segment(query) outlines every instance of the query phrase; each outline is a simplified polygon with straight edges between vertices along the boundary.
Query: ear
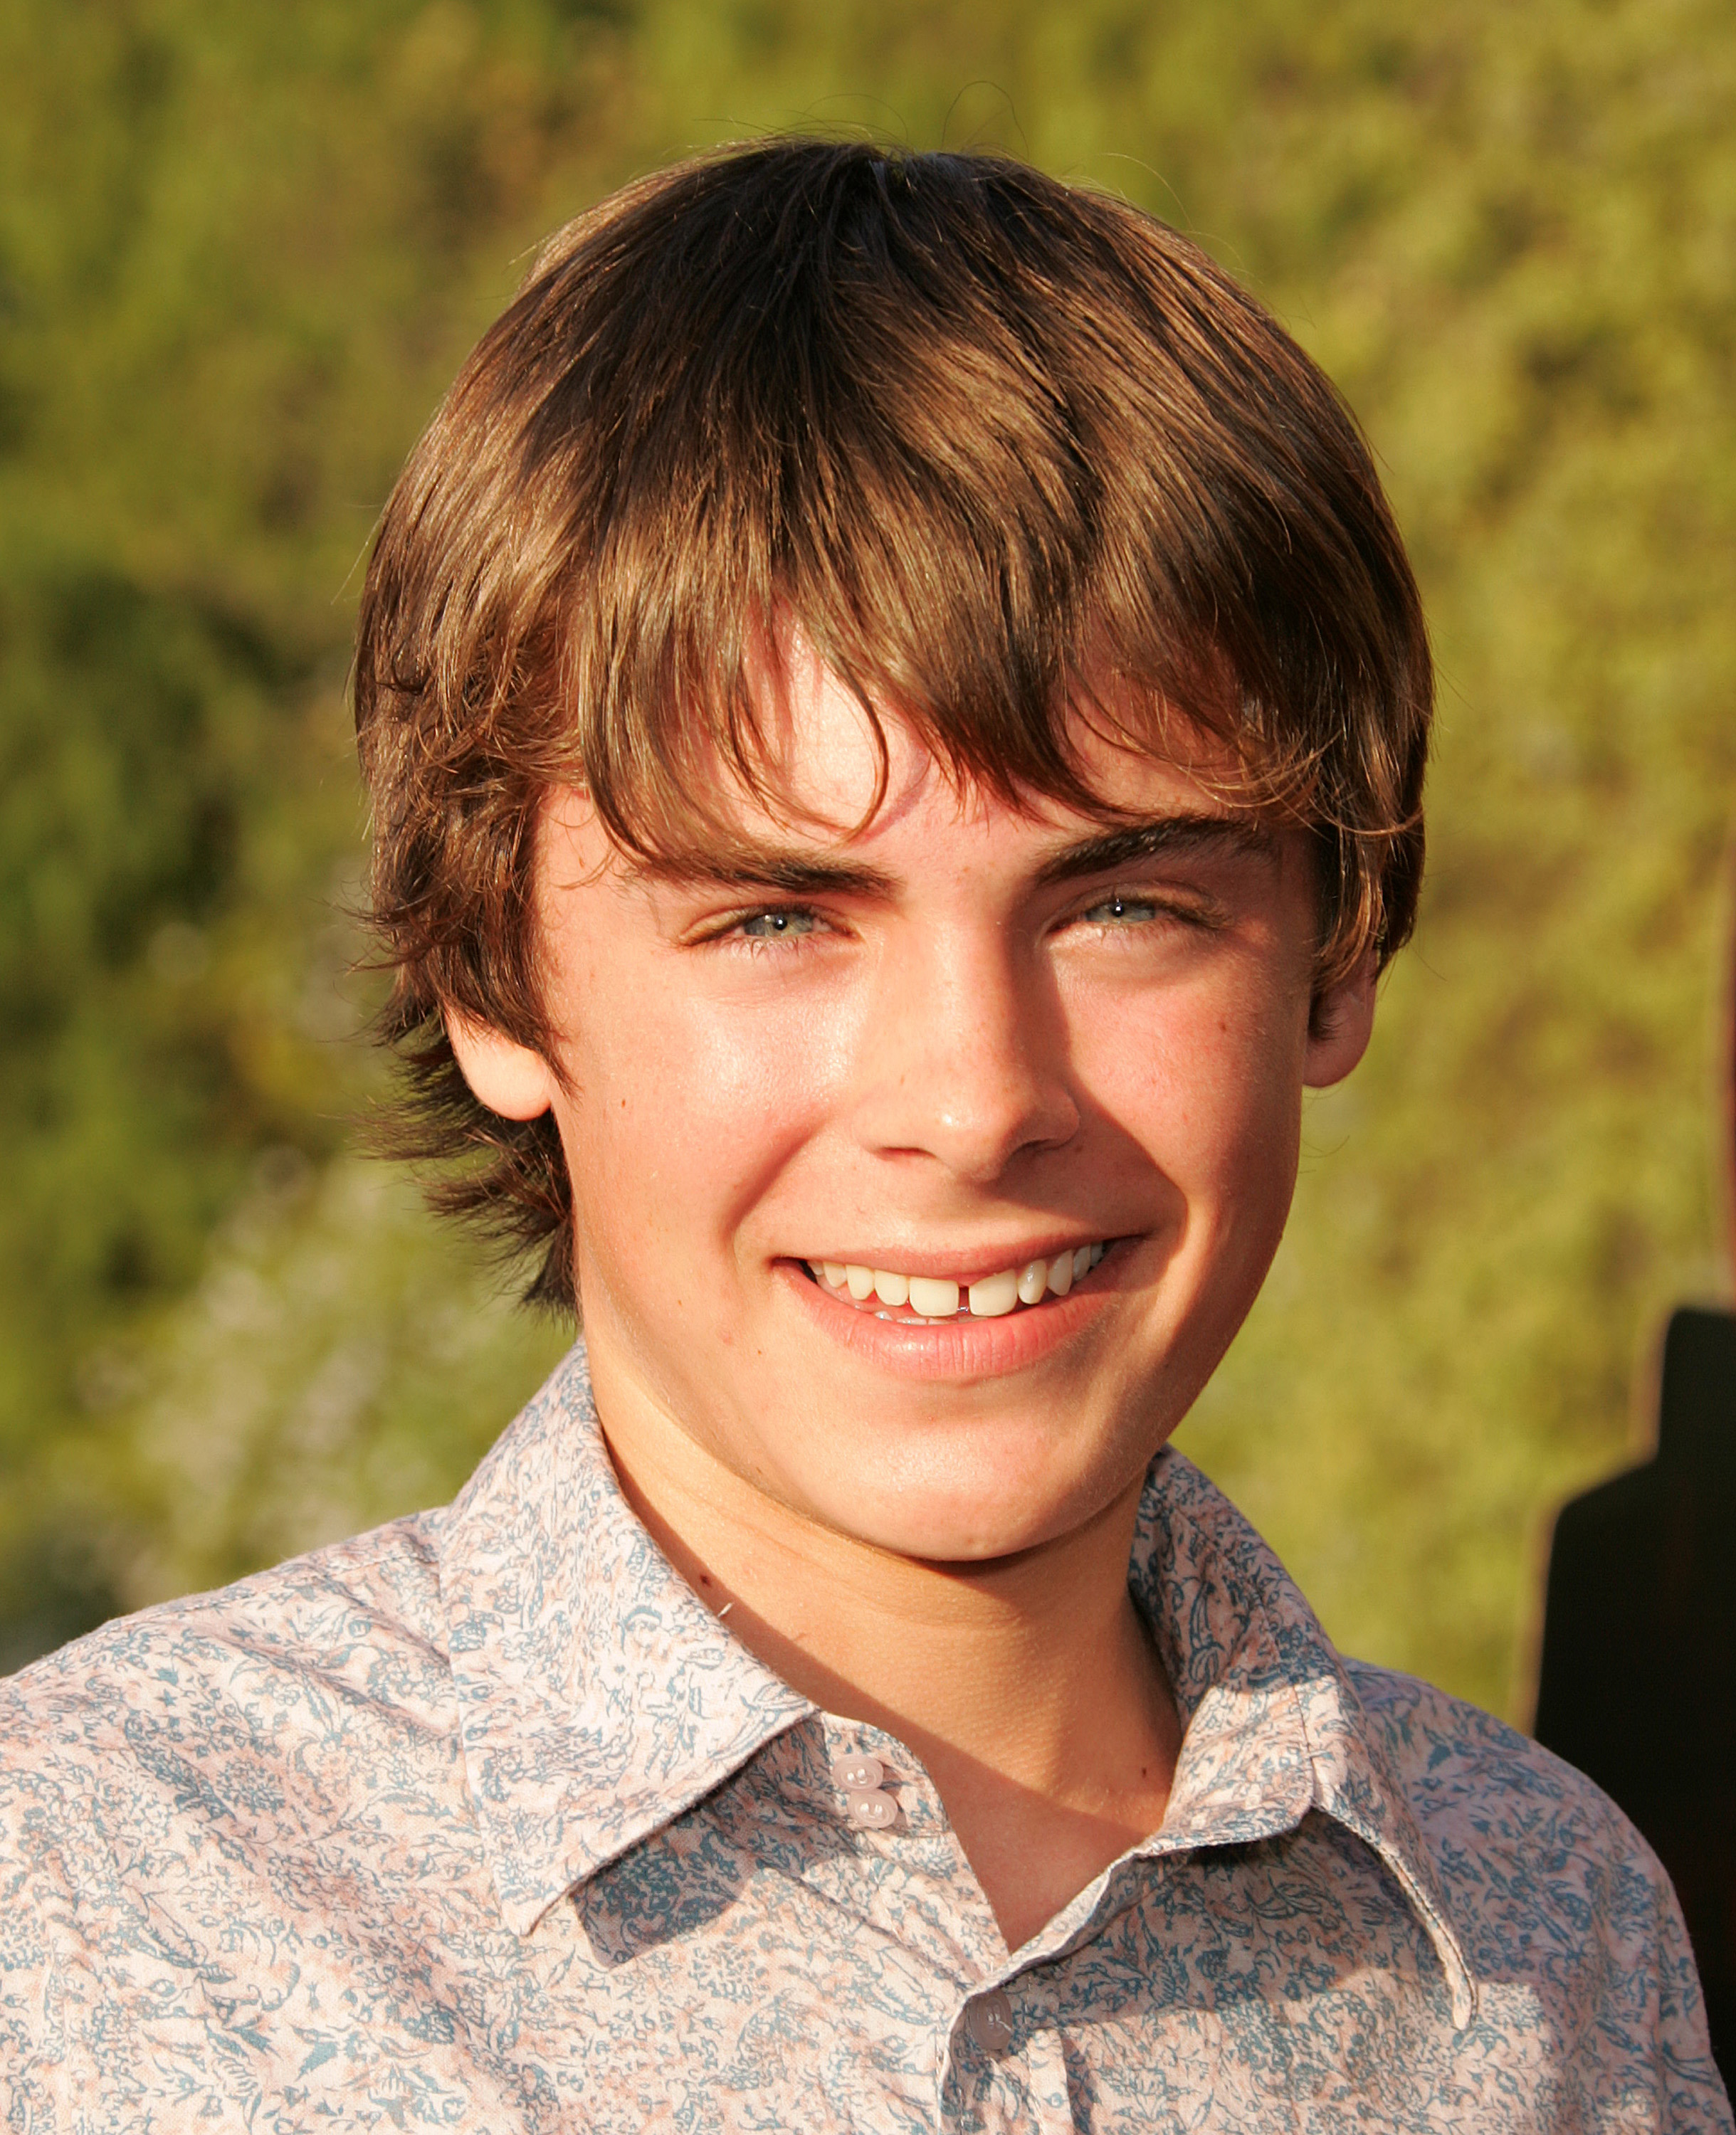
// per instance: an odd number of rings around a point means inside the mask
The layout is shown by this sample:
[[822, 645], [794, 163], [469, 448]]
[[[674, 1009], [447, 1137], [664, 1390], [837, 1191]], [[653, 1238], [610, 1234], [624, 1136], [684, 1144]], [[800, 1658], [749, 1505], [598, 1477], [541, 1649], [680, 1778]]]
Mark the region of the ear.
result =
[[460, 1069], [473, 1096], [486, 1109], [507, 1119], [523, 1121], [536, 1119], [551, 1109], [556, 1079], [541, 1055], [489, 1026], [449, 1006], [442, 1009], [447, 1034]]
[[1316, 997], [1312, 1008], [1303, 1077], [1307, 1087], [1324, 1087], [1341, 1081], [1360, 1063], [1370, 1041], [1375, 1009], [1378, 968], [1375, 956], [1370, 952], [1346, 977]]

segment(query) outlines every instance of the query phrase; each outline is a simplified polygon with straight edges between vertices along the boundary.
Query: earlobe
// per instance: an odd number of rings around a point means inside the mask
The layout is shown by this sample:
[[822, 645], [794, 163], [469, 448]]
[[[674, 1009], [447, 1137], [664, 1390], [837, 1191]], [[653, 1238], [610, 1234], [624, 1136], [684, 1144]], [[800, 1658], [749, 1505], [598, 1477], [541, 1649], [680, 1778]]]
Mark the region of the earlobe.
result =
[[509, 1120], [530, 1121], [548, 1112], [553, 1101], [555, 1077], [541, 1055], [494, 1029], [449, 1006], [442, 1011], [449, 1039], [461, 1071], [473, 1096], [486, 1109]]
[[1315, 998], [1312, 1009], [1303, 1079], [1308, 1087], [1326, 1087], [1346, 1077], [1363, 1058], [1372, 1034], [1379, 971], [1373, 953], [1365, 956], [1354, 971]]

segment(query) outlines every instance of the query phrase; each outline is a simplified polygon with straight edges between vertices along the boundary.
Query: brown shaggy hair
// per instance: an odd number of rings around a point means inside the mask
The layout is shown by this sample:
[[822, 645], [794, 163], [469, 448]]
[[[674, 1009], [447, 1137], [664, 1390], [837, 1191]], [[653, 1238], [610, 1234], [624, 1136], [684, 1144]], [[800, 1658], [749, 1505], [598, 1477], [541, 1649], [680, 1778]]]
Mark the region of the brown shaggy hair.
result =
[[532, 1296], [572, 1305], [571, 1192], [553, 1121], [506, 1122], [475, 1103], [446, 1043], [447, 1005], [546, 1052], [531, 897], [540, 808], [551, 787], [582, 786], [623, 851], [661, 860], [710, 851], [729, 837], [723, 763], [748, 795], [772, 800], [751, 680], [791, 620], [870, 710], [906, 719], [957, 781], [1091, 807], [1066, 739], [1069, 704], [1147, 705], [1141, 744], [1160, 749], [1177, 712], [1230, 746], [1243, 797], [1313, 826], [1321, 856], [1319, 984], [1396, 950], [1412, 927], [1423, 854], [1420, 798], [1432, 706], [1432, 669], [1417, 589], [1366, 448], [1331, 385], [1270, 317], [1188, 241], [1137, 210], [994, 156], [909, 153], [798, 138], [734, 149], [644, 178], [559, 232], [469, 359], [410, 458], [387, 506], [366, 579], [354, 673], [355, 719], [374, 811], [373, 914], [395, 979], [384, 1033], [407, 1063], [410, 1101], [400, 1150], [474, 1158], [435, 1197], [543, 1255]]

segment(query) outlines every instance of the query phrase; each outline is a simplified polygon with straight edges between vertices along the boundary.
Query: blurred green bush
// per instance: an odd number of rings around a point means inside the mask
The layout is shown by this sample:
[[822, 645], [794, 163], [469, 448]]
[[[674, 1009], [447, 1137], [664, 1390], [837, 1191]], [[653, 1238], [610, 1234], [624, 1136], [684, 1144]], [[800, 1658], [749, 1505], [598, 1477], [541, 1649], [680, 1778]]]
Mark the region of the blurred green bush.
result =
[[1444, 677], [1429, 885], [1419, 940], [1390, 979], [1374, 1054], [1350, 1084], [1312, 1105], [1295, 1219], [1266, 1295], [1181, 1439], [1266, 1527], [1344, 1644], [1518, 1710], [1539, 1521], [1554, 1499], [1621, 1460], [1644, 1335], [1664, 1303], [1723, 1287], [1709, 1180], [1711, 1023], [1721, 853], [1736, 797], [1736, 17], [1711, 0], [1467, 0], [1449, 11], [1342, 0], [1076, 0], [1074, 6], [638, 0], [315, 0], [247, 11], [188, 0], [14, 0], [0, 24], [0, 1667], [143, 1600], [215, 1579], [450, 1491], [560, 1346], [559, 1331], [513, 1314], [486, 1267], [422, 1218], [405, 1184], [348, 1154], [380, 1075], [354, 1038], [371, 1002], [350, 911], [365, 845], [342, 697], [356, 566], [398, 460], [541, 232], [636, 170], [712, 141], [782, 125], [865, 128], [919, 145], [999, 145], [1137, 199], [1192, 232], [1279, 312], [1338, 379], [1372, 434], [1424, 581]]

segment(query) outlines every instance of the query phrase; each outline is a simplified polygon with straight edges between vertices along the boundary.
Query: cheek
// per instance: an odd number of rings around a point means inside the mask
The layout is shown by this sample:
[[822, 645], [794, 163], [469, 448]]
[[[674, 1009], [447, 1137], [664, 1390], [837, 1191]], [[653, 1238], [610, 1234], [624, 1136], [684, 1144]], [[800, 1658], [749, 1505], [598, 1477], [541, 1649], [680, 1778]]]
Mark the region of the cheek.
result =
[[1263, 988], [1218, 985], [1165, 995], [1118, 1022], [1096, 1048], [1093, 1094], [1123, 1132], [1137, 1140], [1190, 1204], [1190, 1225], [1245, 1212], [1263, 1228], [1269, 1218], [1264, 1204], [1276, 1194], [1287, 1209], [1299, 1141], [1301, 1068], [1306, 1033], [1302, 1017]]
[[719, 999], [670, 985], [633, 982], [633, 975], [600, 966], [574, 992], [565, 1027], [577, 1035], [565, 1055], [573, 1089], [560, 1119], [577, 1198], [581, 1257], [604, 1257], [623, 1271], [699, 1265], [730, 1251], [743, 1220], [774, 1190], [777, 1179], [825, 1117], [832, 1077], [827, 1070], [836, 1052], [825, 1026], [791, 1003]]

